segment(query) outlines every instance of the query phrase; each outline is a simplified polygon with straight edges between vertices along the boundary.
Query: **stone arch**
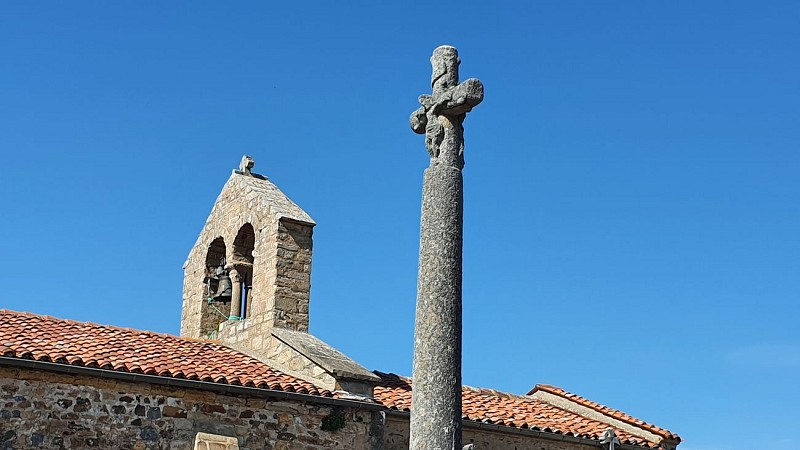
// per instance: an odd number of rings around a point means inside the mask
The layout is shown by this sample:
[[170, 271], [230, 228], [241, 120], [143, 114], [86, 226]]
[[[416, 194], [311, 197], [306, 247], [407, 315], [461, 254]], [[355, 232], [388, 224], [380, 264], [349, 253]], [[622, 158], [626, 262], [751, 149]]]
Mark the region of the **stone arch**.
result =
[[216, 271], [221, 265], [224, 269], [226, 265], [227, 247], [224, 238], [220, 236], [211, 241], [207, 249], [205, 259], [205, 275], [203, 279], [204, 289], [204, 294], [200, 310], [201, 314], [200, 337], [214, 337], [221, 323], [225, 321], [230, 313], [230, 301], [223, 298], [219, 299], [213, 299], [212, 297], [219, 287], [220, 280]]
[[233, 290], [238, 293], [240, 301], [238, 303], [234, 300], [232, 303], [234, 309], [238, 306], [239, 311], [232, 310], [231, 314], [241, 318], [245, 318], [249, 316], [252, 296], [254, 255], [254, 251], [256, 239], [255, 229], [251, 223], [247, 222], [239, 228], [233, 242], [230, 265], [236, 271], [238, 280], [234, 280], [234, 283], [240, 283], [238, 287]]
[[252, 265], [254, 260], [253, 253], [255, 242], [255, 231], [253, 225], [248, 222], [240, 227], [233, 242], [232, 254], [234, 263], [248, 263]]
[[213, 240], [209, 245], [206, 253], [205, 262], [205, 267], [214, 267], [218, 266], [221, 261], [226, 257], [226, 245], [223, 237], [220, 236]]
[[[181, 337], [206, 338], [214, 334], [226, 339], [246, 329], [253, 330], [251, 334], [260, 335], [252, 326], [256, 325], [273, 326], [302, 331], [308, 330], [308, 302], [310, 290], [312, 219], [266, 178], [236, 170], [228, 180], [213, 206], [203, 228], [184, 265], [183, 303], [181, 321]], [[230, 295], [227, 304], [208, 304], [207, 267], [217, 265], [224, 244], [231, 287]], [[243, 287], [246, 298], [243, 306], [234, 289]], [[246, 317], [246, 323], [237, 323], [236, 318]], [[239, 300], [239, 308], [233, 308], [234, 298]], [[239, 269], [244, 273], [244, 280], [239, 279]], [[227, 317], [217, 311], [224, 311]]]

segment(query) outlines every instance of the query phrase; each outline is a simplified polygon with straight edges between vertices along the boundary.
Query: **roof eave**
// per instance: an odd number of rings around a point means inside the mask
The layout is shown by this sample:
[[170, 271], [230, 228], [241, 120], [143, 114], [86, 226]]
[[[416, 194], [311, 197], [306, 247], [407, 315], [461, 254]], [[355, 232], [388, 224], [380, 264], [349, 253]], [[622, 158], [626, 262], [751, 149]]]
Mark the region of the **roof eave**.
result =
[[[542, 438], [557, 441], [578, 443], [603, 448], [599, 440], [581, 437], [571, 436], [565, 434], [522, 428], [463, 419], [462, 424], [463, 428], [472, 429], [478, 429], [506, 433], [517, 434], [532, 437]], [[647, 447], [628, 444], [623, 444], [617, 447], [622, 450], [637, 450], [648, 449], [652, 450], [656, 448], [656, 444]], [[392, 416], [406, 418], [410, 416], [410, 412], [393, 409], [390, 409], [386, 414]]]
[[146, 383], [179, 388], [195, 389], [230, 395], [246, 395], [258, 397], [338, 406], [357, 409], [378, 411], [385, 410], [385, 406], [375, 403], [327, 397], [277, 390], [185, 379], [118, 371], [96, 368], [63, 364], [34, 360], [0, 356], [0, 366], [12, 367], [68, 374], [81, 375], [138, 383]]

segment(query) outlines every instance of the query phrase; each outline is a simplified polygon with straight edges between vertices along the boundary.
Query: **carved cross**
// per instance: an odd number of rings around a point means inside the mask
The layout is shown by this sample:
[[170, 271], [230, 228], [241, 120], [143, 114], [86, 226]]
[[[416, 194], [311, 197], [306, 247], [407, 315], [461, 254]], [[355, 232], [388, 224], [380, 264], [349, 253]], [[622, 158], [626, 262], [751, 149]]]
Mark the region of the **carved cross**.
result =
[[254, 166], [254, 161], [252, 157], [245, 155], [240, 162], [239, 171], [244, 175], [253, 176], [251, 170]]
[[431, 159], [431, 164], [445, 163], [459, 169], [463, 168], [463, 121], [468, 113], [483, 100], [484, 94], [482, 82], [474, 77], [459, 84], [458, 67], [460, 63], [457, 50], [450, 46], [439, 46], [431, 56], [432, 71], [432, 95], [423, 95], [419, 97], [419, 102], [422, 106], [411, 114], [410, 123], [412, 130], [418, 134], [426, 134], [426, 146]]
[[616, 435], [612, 428], [607, 428], [604, 433], [601, 442], [605, 449], [611, 450], [615, 450], [619, 446], [621, 445], [620, 439]]

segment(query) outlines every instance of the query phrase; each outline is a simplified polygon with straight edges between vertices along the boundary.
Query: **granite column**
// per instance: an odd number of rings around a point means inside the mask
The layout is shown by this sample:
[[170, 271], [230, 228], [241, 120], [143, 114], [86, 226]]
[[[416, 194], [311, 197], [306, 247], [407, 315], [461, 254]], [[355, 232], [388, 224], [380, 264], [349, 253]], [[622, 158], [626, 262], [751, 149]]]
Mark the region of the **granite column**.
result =
[[483, 86], [478, 79], [470, 79], [458, 84], [458, 53], [454, 47], [442, 46], [434, 51], [431, 61], [433, 68], [432, 82], [433, 94], [420, 96], [419, 102], [422, 106], [412, 114], [410, 121], [413, 131], [426, 134], [426, 145], [431, 161], [424, 175], [417, 299], [415, 328], [410, 450], [461, 450], [461, 444], [462, 258], [463, 230], [463, 122], [467, 112], [483, 100]]

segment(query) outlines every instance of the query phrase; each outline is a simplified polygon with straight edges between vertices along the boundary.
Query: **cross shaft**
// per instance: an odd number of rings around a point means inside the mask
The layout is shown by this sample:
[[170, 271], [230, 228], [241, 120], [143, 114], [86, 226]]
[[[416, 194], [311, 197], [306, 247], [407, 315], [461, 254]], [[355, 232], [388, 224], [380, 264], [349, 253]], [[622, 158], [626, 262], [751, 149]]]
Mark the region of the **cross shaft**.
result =
[[458, 84], [458, 54], [455, 48], [443, 45], [435, 50], [432, 57], [432, 95], [423, 95], [418, 99], [422, 107], [413, 113], [410, 120], [412, 129], [419, 134], [426, 133], [426, 144], [431, 160], [430, 166], [424, 171], [417, 300], [416, 307], [410, 450], [461, 450], [461, 438], [462, 266], [463, 226], [463, 121], [467, 113], [483, 99], [483, 85], [475, 78]]

